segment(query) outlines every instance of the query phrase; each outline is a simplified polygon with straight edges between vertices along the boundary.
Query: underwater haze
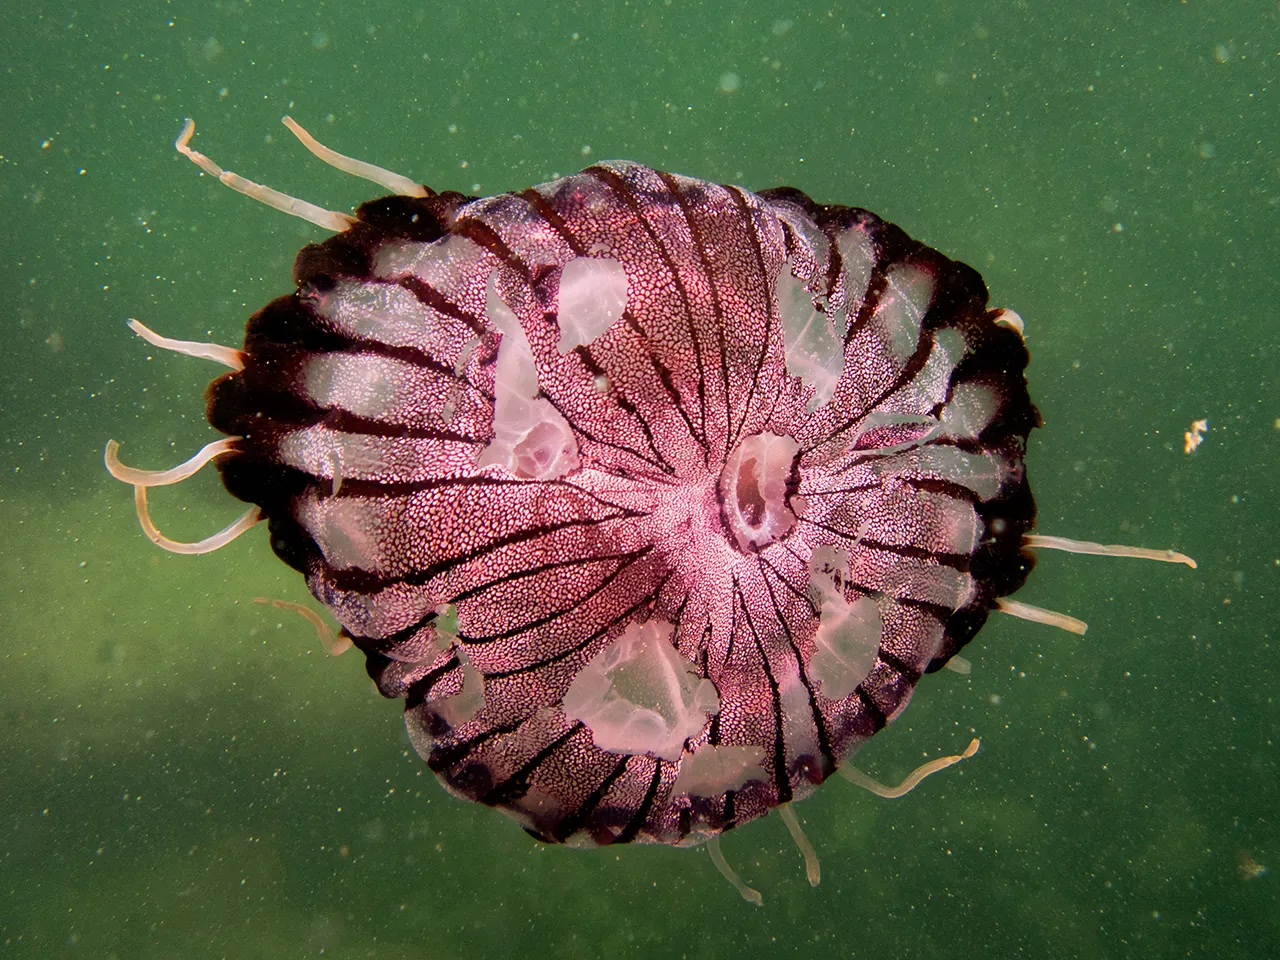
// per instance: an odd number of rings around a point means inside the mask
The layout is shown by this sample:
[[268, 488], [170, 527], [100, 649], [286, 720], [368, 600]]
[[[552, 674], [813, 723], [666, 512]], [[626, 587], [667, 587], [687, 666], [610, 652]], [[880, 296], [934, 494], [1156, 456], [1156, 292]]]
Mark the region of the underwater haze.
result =
[[[5, 349], [0, 359], [0, 717], [0, 958], [559, 957], [1274, 957], [1280, 953], [1280, 509], [1280, 4], [1276, 0], [744, 3], [687, 0], [499, 3], [81, 3], [14, 3], [1, 14], [0, 207]], [[377, 696], [358, 653], [328, 657], [302, 618], [251, 602], [259, 596], [318, 605], [257, 529], [210, 556], [172, 556], [140, 532], [130, 489], [105, 473], [102, 448], [113, 437], [130, 465], [169, 468], [217, 436], [205, 421], [203, 391], [217, 367], [148, 346], [125, 326], [134, 317], [166, 336], [239, 345], [248, 316], [291, 288], [293, 255], [325, 232], [225, 189], [172, 149], [186, 116], [198, 123], [193, 145], [230, 170], [333, 210], [349, 210], [379, 191], [314, 159], [279, 122], [288, 113], [329, 146], [442, 189], [487, 195], [527, 187], [610, 157], [754, 189], [793, 184], [818, 201], [865, 207], [984, 274], [993, 301], [1025, 319], [1031, 394], [1044, 416], [1026, 458], [1042, 534], [1185, 551], [1199, 568], [1046, 552], [1017, 599], [1087, 620], [1085, 637], [995, 614], [963, 653], [973, 671], [926, 675], [906, 712], [858, 753], [857, 766], [887, 783], [980, 737], [978, 755], [887, 801], [835, 778], [795, 808], [823, 863], [815, 889], [783, 822], [770, 816], [724, 835], [725, 856], [764, 901], [753, 908], [717, 873], [704, 849], [624, 846], [583, 851], [539, 844], [496, 810], [450, 798], [409, 745], [400, 704]], [[165, 535], [196, 541], [242, 510], [211, 470], [151, 498]], [[1183, 436], [1207, 420], [1194, 451]]]

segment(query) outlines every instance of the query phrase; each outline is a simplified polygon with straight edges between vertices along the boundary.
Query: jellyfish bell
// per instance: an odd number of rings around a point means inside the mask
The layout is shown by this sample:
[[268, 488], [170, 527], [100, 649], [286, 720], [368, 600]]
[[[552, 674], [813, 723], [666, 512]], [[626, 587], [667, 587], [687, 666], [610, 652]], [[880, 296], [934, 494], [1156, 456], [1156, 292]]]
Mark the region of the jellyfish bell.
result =
[[[1023, 455], [1039, 416], [1027, 393], [1022, 318], [989, 307], [981, 276], [863, 209], [819, 204], [791, 187], [754, 192], [613, 161], [523, 191], [482, 198], [437, 191], [322, 146], [286, 117], [286, 125], [322, 160], [392, 191], [348, 214], [325, 210], [227, 172], [191, 147], [190, 120], [175, 145], [204, 171], [239, 192], [334, 232], [297, 255], [293, 291], [253, 314], [240, 349], [165, 339], [134, 320], [130, 327], [152, 344], [227, 366], [207, 391], [208, 421], [226, 436], [169, 471], [128, 468], [108, 442], [107, 469], [134, 488], [139, 520], [155, 544], [183, 554], [217, 550], [265, 518], [274, 548], [342, 627], [336, 638], [315, 624], [327, 650], [358, 646], [382, 695], [403, 700], [412, 743], [450, 793], [504, 810], [542, 841], [584, 845], [642, 842], [706, 846], [715, 865], [750, 902], [762, 899], [730, 868], [718, 844], [722, 833], [776, 809], [802, 851], [811, 884], [821, 871], [792, 806], [836, 772], [886, 797], [977, 750], [928, 762], [897, 787], [879, 785], [850, 765], [855, 751], [901, 713], [924, 674], [952, 665], [992, 610], [1082, 631], [1081, 621], [1012, 600], [1043, 548], [1194, 563], [1180, 554], [1038, 535]], [[180, 481], [211, 461], [248, 511], [223, 531], [190, 545], [165, 538], [148, 516], [146, 490]]]

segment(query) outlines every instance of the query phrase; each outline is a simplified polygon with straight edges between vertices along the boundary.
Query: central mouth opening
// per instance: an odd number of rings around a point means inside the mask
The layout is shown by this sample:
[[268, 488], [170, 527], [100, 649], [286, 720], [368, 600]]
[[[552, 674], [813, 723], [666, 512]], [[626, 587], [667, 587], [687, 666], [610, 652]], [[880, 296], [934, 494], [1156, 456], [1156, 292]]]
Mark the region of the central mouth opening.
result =
[[788, 491], [793, 488], [799, 444], [791, 437], [766, 432], [744, 438], [728, 458], [718, 483], [718, 490], [724, 524], [739, 550], [745, 553], [755, 552], [786, 535], [795, 524], [797, 518], [787, 503]]

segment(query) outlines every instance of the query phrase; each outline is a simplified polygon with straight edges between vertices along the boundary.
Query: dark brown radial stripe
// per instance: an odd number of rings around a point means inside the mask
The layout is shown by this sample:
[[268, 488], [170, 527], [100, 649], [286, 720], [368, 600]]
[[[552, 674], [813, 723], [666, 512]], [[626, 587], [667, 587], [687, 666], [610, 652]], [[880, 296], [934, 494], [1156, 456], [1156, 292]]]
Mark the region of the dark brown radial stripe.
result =
[[635, 839], [639, 832], [643, 827], [654, 804], [661, 781], [662, 769], [662, 761], [653, 757], [654, 767], [654, 772], [645, 796], [626, 826], [613, 843], [628, 843]]
[[476, 635], [464, 635], [459, 632], [459, 638], [469, 645], [480, 646], [511, 638], [519, 634], [545, 627], [588, 602], [606, 590], [619, 574], [638, 561], [652, 552], [655, 548], [651, 545], [629, 555], [615, 566], [613, 570], [602, 575], [599, 582], [584, 593], [577, 596], [566, 606], [560, 607], [534, 619], [494, 634]]
[[593, 554], [547, 562], [509, 573], [484, 581], [453, 595], [450, 602], [456, 604], [475, 597], [500, 584], [506, 585], [526, 579], [531, 579], [550, 571], [577, 566], [586, 566], [614, 561], [624, 561], [637, 558], [655, 549], [650, 545], [640, 550], [606, 554]]
[[492, 396], [457, 372], [452, 365], [437, 358], [417, 347], [389, 343], [370, 337], [334, 334], [341, 337], [342, 342], [325, 352], [340, 353], [351, 355], [370, 354], [398, 361], [408, 365], [428, 370], [440, 376], [460, 383], [482, 392], [492, 401]]
[[[907, 597], [892, 597], [892, 601], [903, 606], [914, 608], [930, 614], [944, 627], [957, 610], [936, 602]], [[879, 596], [885, 596], [876, 591]], [[861, 590], [866, 588], [857, 587]]]
[[770, 278], [766, 269], [763, 246], [752, 211], [740, 189], [730, 185], [723, 186], [733, 198], [740, 216], [747, 226], [751, 237], [750, 249], [756, 260], [756, 271], [764, 286], [766, 310], [766, 323], [760, 346], [760, 351], [754, 369], [751, 374], [748, 392], [742, 403], [741, 415], [736, 427], [730, 422], [726, 451], [732, 451], [736, 446], [751, 410], [759, 384], [760, 376], [767, 359], [772, 338], [778, 325], [776, 306], [777, 302], [777, 290], [769, 287]]
[[862, 707], [864, 712], [871, 720], [874, 732], [878, 732], [887, 725], [887, 716], [864, 689], [860, 683], [853, 692]]
[[830, 209], [827, 216], [819, 218], [819, 225], [827, 238], [828, 255], [827, 296], [832, 296], [846, 267], [838, 241], [841, 234], [870, 223], [872, 227], [866, 231], [874, 258], [869, 271], [865, 289], [858, 292], [863, 298], [856, 314], [850, 315], [848, 311], [850, 290], [846, 289], [846, 327], [844, 342], [846, 348], [854, 336], [866, 325], [879, 303], [888, 282], [883, 266], [888, 262], [880, 238], [879, 219], [858, 208], [835, 207]]
[[425, 281], [414, 275], [391, 281], [409, 292], [425, 306], [465, 324], [478, 336], [483, 336], [487, 331], [486, 324], [483, 318], [478, 317], [454, 303]]
[[437, 772], [443, 772], [458, 764], [477, 748], [494, 737], [514, 733], [528, 718], [521, 718], [506, 724], [489, 726], [470, 738], [442, 746], [438, 745], [433, 748], [427, 760], [429, 768]]
[[634, 616], [638, 611], [652, 603], [660, 593], [663, 585], [670, 579], [672, 573], [668, 573], [655, 589], [600, 628], [589, 635], [578, 644], [533, 663], [503, 671], [491, 672], [485, 675], [491, 679], [501, 679], [541, 669], [581, 651], [606, 634], [615, 626]]
[[[722, 454], [728, 455], [728, 438], [732, 425], [732, 397], [728, 377], [728, 361], [724, 330], [725, 316], [719, 287], [712, 269], [702, 228], [690, 207], [688, 199], [682, 194], [673, 175], [657, 170], [657, 175], [664, 182], [675, 201], [690, 232], [692, 246], [696, 254], [709, 290], [712, 294], [711, 303], [715, 319], [714, 324], [720, 361], [718, 366], [722, 389], [724, 393], [725, 417], [725, 439], [726, 447]], [[700, 378], [700, 390], [704, 380]], [[697, 342], [694, 330], [695, 346]]]
[[611, 787], [625, 771], [631, 756], [623, 756], [584, 801], [571, 813], [560, 820], [553, 829], [551, 835], [555, 842], [563, 843], [581, 828]]
[[881, 489], [884, 483], [874, 483], [860, 484], [855, 486], [838, 488], [828, 488], [819, 490], [805, 489], [800, 492], [805, 499], [811, 499], [816, 497], [833, 496], [840, 494], [850, 495], [869, 492]]
[[[674, 475], [677, 471], [666, 459], [658, 448], [650, 426], [634, 404], [616, 385], [611, 385], [609, 395], [614, 401], [639, 427], [644, 434], [648, 445], [657, 461], [649, 461], [647, 457], [645, 462], [652, 462], [668, 475]], [[572, 352], [577, 355], [590, 376], [594, 378], [606, 375], [606, 371], [586, 344], [579, 344]]]
[[674, 472], [668, 463], [660, 459], [660, 454], [654, 451], [659, 460], [651, 457], [629, 445], [607, 440], [582, 425], [579, 418], [564, 408], [556, 398], [540, 390], [540, 395], [555, 409], [574, 431], [591, 442], [629, 455], [657, 470], [669, 473]]
[[565, 489], [588, 499], [600, 506], [616, 510], [626, 509], [621, 505], [566, 480], [533, 480], [513, 477], [509, 478], [481, 475], [450, 475], [411, 481], [380, 480], [355, 478], [344, 481], [338, 496], [346, 495], [349, 487], [353, 496], [383, 496], [388, 497], [405, 496], [429, 490], [439, 490], [455, 487], [459, 488], [552, 486]]
[[360, 568], [330, 569], [329, 575], [332, 585], [338, 589], [366, 593], [376, 592], [394, 584], [421, 586], [438, 576], [458, 566], [471, 562], [503, 548], [538, 539], [563, 530], [599, 526], [621, 519], [632, 519], [644, 514], [638, 511], [621, 511], [616, 515], [599, 518], [576, 518], [553, 524], [545, 524], [523, 529], [509, 535], [489, 541], [466, 553], [446, 558], [419, 569], [396, 576], [382, 576]]
[[598, 166], [585, 168], [584, 173], [590, 175], [606, 185], [630, 208], [637, 222], [646, 233], [671, 277], [682, 303], [689, 332], [689, 341], [693, 348], [697, 370], [697, 390], [700, 414], [700, 431], [693, 434], [706, 448], [707, 444], [706, 424], [705, 367], [701, 347], [694, 324], [691, 300], [675, 261], [628, 183], [614, 171]]
[[684, 400], [675, 384], [671, 372], [665, 367], [657, 356], [649, 354], [648, 358], [658, 378], [660, 383], [670, 399], [673, 407], [682, 419], [690, 436], [706, 451], [708, 447], [706, 437], [700, 433], [698, 428], [691, 419], [690, 412], [685, 409]]
[[[759, 554], [759, 559], [762, 565], [767, 566], [778, 580], [782, 584], [795, 596], [807, 604], [812, 614], [816, 619], [820, 614], [820, 608], [814, 601], [807, 589], [799, 587], [791, 582], [765, 555]], [[788, 548], [788, 552], [799, 561], [800, 559]], [[807, 562], [801, 561], [802, 565], [807, 566]]]
[[[808, 695], [812, 718], [817, 734], [819, 745], [828, 770], [835, 769], [837, 762], [831, 745], [829, 733], [818, 703], [817, 693], [807, 674], [801, 653], [788, 622], [781, 609], [776, 595], [765, 571], [766, 564], [762, 559], [760, 565], [760, 574], [767, 590], [778, 622], [782, 628], [795, 661], [798, 675]], [[769, 564], [768, 569], [774, 572], [776, 577], [777, 571]]]
[[561, 238], [570, 248], [576, 256], [585, 256], [589, 250], [576, 235], [552, 203], [535, 188], [531, 187], [516, 194], [528, 204]]
[[532, 274], [527, 263], [511, 249], [495, 228], [483, 220], [464, 215], [458, 218], [453, 225], [453, 232], [467, 239], [490, 252], [507, 266], [518, 273], [527, 282], [531, 282]]
[[[585, 566], [635, 556], [636, 550], [617, 554], [584, 556], [549, 562], [507, 574], [477, 584], [451, 596], [447, 602], [456, 605], [477, 596], [498, 585], [536, 577], [548, 571], [576, 566]], [[419, 631], [437, 619], [434, 609], [415, 622], [385, 637], [367, 637], [353, 634], [352, 638], [391, 647], [408, 642]], [[465, 642], [476, 642], [459, 632], [459, 639]]]
[[736, 791], [730, 790], [724, 794], [723, 805], [723, 813], [724, 823], [722, 832], [730, 829], [736, 825], [736, 808], [735, 801]]
[[542, 748], [512, 774], [500, 783], [493, 786], [479, 801], [490, 806], [509, 804], [525, 795], [529, 788], [529, 776], [573, 736], [587, 728], [580, 722], [575, 722], [569, 729]]
[[865, 537], [857, 538], [860, 546], [899, 556], [905, 559], [931, 560], [942, 566], [962, 572], [968, 572], [971, 558], [969, 554], [958, 554], [935, 551], [915, 546], [886, 543], [873, 540]]
[[742, 607], [743, 616], [752, 637], [771, 694], [774, 722], [773, 766], [775, 785], [779, 804], [790, 802], [792, 795], [792, 790], [786, 764], [786, 746], [783, 731], [782, 709], [779, 686], [773, 672], [769, 658], [765, 651], [741, 590], [741, 586], [735, 575], [734, 588], [736, 603]]
[[432, 440], [444, 443], [458, 443], [476, 445], [484, 445], [488, 440], [448, 430], [377, 420], [339, 408], [327, 408], [321, 424], [331, 429], [351, 435], [368, 436], [390, 439], [411, 439]]
[[[425, 703], [436, 684], [462, 665], [455, 649], [450, 659], [440, 666], [433, 669], [413, 683], [410, 688], [420, 697], [419, 703]], [[406, 710], [418, 704], [411, 701], [409, 696], [406, 696]], [[353, 640], [363, 639], [353, 635]]]
[[859, 538], [856, 536], [856, 532], [852, 534], [838, 527], [817, 520], [807, 516], [797, 516], [797, 525], [802, 523], [827, 532], [839, 537], [844, 540], [848, 540], [856, 542], [860, 542]]
[[902, 675], [913, 686], [922, 678], [922, 671], [907, 664], [896, 655], [881, 646], [878, 651], [878, 657], [882, 662]]

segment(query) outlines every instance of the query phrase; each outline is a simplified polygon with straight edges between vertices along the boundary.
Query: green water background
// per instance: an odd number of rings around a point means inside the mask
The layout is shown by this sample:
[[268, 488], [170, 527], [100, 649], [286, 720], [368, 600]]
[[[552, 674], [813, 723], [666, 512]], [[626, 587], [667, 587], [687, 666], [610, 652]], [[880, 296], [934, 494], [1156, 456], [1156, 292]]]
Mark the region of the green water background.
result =
[[[968, 957], [1272, 957], [1280, 950], [1280, 755], [1275, 654], [1280, 572], [1280, 332], [1279, 5], [1266, 2], [697, 3], [156, 3], [12, 3], [0, 15], [0, 287], [4, 304], [0, 388], [0, 957]], [[124, 327], [132, 316], [171, 336], [237, 343], [248, 314], [288, 288], [293, 253], [321, 233], [203, 179], [170, 145], [186, 115], [198, 120], [197, 146], [229, 169], [338, 210], [376, 191], [317, 162], [278, 123], [288, 112], [332, 146], [443, 188], [493, 194], [613, 156], [756, 188], [792, 183], [822, 200], [867, 206], [984, 273], [994, 298], [1026, 318], [1032, 391], [1045, 416], [1028, 459], [1045, 533], [1187, 550], [1201, 568], [1047, 554], [1019, 598], [1089, 620], [1086, 638], [997, 616], [966, 651], [973, 674], [926, 677], [904, 718], [865, 748], [858, 765], [888, 781], [981, 735], [981, 753], [895, 803], [834, 781], [797, 809], [822, 857], [824, 882], [810, 890], [784, 826], [773, 817], [727, 835], [725, 853], [766, 902], [747, 907], [698, 851], [638, 848], [578, 851], [538, 846], [497, 812], [449, 799], [409, 748], [398, 706], [375, 696], [356, 656], [326, 658], [303, 622], [249, 603], [254, 595], [306, 600], [300, 579], [271, 556], [260, 529], [211, 557], [171, 557], [139, 534], [129, 492], [102, 471], [101, 447], [114, 436], [129, 464], [168, 467], [211, 438], [200, 397], [213, 366], [149, 348]], [[177, 539], [204, 537], [238, 512], [209, 471], [154, 498], [160, 527]], [[1182, 453], [1182, 431], [1206, 416], [1211, 430], [1194, 456]], [[1242, 858], [1273, 869], [1247, 880]]]

